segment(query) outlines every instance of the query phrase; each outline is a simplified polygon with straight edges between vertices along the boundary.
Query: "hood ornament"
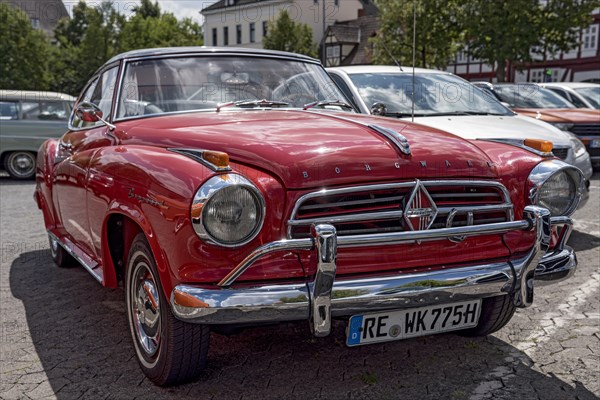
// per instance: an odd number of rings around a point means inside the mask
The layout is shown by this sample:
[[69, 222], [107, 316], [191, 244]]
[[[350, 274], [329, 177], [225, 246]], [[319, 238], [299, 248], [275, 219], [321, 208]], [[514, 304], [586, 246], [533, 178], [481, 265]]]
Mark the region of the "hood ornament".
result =
[[406, 137], [394, 130], [384, 127], [377, 125], [368, 125], [369, 128], [382, 135], [393, 143], [403, 154], [407, 155], [411, 155], [410, 145]]

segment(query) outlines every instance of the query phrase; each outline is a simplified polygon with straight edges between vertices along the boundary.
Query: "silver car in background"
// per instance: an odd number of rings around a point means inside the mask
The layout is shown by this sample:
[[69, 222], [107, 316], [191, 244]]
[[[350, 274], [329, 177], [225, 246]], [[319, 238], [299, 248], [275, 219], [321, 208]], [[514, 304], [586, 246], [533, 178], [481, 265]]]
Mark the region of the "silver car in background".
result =
[[67, 120], [76, 99], [66, 94], [53, 92], [9, 90], [0, 90], [0, 165], [13, 179], [31, 179], [35, 174], [35, 161], [38, 150], [43, 142], [50, 138], [60, 137], [67, 129]]
[[539, 83], [540, 86], [551, 90], [572, 103], [579, 108], [587, 108], [600, 109], [600, 84], [580, 82], [555, 82], [551, 83]]
[[[588, 184], [593, 171], [589, 155], [584, 145], [578, 138], [547, 123], [533, 118], [518, 115], [481, 89], [450, 73], [436, 70], [416, 68], [414, 72], [415, 89], [414, 98], [414, 122], [439, 129], [467, 139], [478, 139], [510, 142], [514, 144], [523, 144], [525, 139], [539, 139], [553, 142], [553, 154], [566, 162], [577, 167], [583, 172]], [[382, 115], [408, 120], [412, 119], [413, 105], [412, 97], [413, 69], [408, 67], [367, 65], [327, 68], [328, 73], [360, 113]]]

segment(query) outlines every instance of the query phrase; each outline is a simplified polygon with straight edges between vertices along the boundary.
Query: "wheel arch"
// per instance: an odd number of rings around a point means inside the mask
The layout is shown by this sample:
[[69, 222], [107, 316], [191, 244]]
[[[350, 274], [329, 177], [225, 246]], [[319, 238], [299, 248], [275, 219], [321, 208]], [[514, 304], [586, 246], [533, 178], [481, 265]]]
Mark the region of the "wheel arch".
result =
[[149, 245], [160, 276], [160, 282], [167, 298], [170, 296], [169, 290], [171, 281], [167, 259], [163, 257], [161, 249], [156, 239], [156, 236], [148, 221], [143, 218], [142, 214], [138, 212], [132, 213], [128, 213], [121, 210], [109, 212], [105, 219], [102, 230], [102, 237], [101, 248], [103, 264], [104, 286], [112, 288], [118, 287], [119, 283], [124, 280], [129, 252], [134, 239], [139, 233], [143, 233]]

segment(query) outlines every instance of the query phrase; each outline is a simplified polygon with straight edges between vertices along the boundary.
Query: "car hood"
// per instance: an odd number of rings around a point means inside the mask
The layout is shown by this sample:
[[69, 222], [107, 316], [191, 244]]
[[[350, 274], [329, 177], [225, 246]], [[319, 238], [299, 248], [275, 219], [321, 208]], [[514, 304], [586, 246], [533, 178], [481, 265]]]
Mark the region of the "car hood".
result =
[[443, 130], [467, 139], [500, 139], [504, 138], [509, 139], [536, 139], [552, 141], [556, 145], [570, 145], [571, 135], [545, 122], [528, 117], [515, 115], [517, 116], [467, 116], [425, 117], [415, 118], [415, 123]]
[[[233, 164], [252, 166], [276, 174], [287, 188], [296, 189], [408, 179], [425, 179], [450, 177], [489, 178], [497, 177], [496, 169], [484, 152], [468, 141], [442, 131], [391, 119], [344, 113], [272, 110], [268, 111], [251, 110], [171, 115], [126, 122], [119, 126], [126, 132], [122, 144], [138, 144], [172, 148], [192, 148], [227, 152]], [[410, 156], [404, 155], [383, 136], [368, 128], [366, 124], [375, 124], [400, 132], [408, 139], [412, 152]]]
[[545, 109], [515, 108], [514, 111], [520, 114], [551, 122], [580, 123], [600, 123], [600, 110], [586, 109]]

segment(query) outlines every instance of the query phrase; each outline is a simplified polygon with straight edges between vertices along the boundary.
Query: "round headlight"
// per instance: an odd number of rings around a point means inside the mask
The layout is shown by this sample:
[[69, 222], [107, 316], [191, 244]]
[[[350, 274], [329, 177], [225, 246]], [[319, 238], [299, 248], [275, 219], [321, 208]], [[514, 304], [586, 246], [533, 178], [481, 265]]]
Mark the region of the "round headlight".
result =
[[552, 216], [570, 216], [578, 207], [583, 194], [583, 188], [584, 178], [582, 173], [579, 169], [559, 160], [549, 160], [540, 163], [534, 168], [529, 176], [529, 181], [534, 185], [531, 190], [530, 197], [532, 204], [546, 208], [551, 212]]
[[264, 219], [264, 201], [258, 189], [244, 177], [237, 175], [230, 174], [213, 177], [198, 190], [192, 205], [192, 222], [195, 230], [199, 237], [225, 247], [235, 247], [243, 245], [254, 239], [260, 230]]
[[577, 195], [577, 188], [571, 176], [566, 171], [560, 171], [549, 178], [539, 189], [539, 205], [548, 209], [554, 216], [567, 214], [572, 204], [573, 200]]

